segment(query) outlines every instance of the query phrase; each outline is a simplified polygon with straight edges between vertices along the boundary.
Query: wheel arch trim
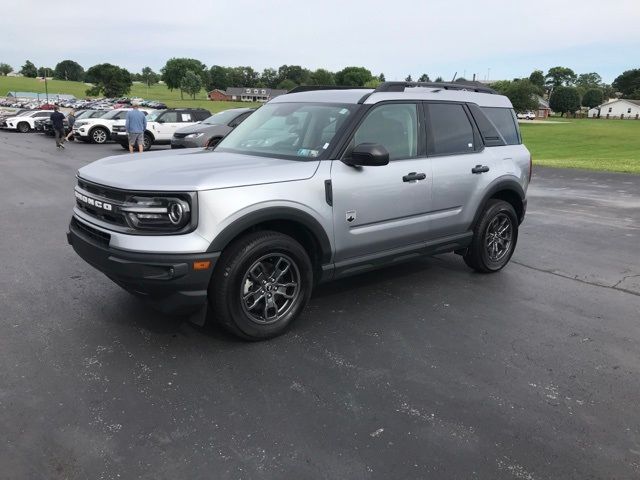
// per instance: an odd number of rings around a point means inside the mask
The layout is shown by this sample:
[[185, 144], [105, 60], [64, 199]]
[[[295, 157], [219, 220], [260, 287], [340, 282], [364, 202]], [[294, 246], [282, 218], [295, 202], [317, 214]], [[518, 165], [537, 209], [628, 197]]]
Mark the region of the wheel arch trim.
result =
[[490, 184], [487, 188], [473, 218], [471, 226], [472, 230], [479, 220], [489, 200], [497, 194], [501, 192], [508, 192], [517, 195], [523, 207], [519, 213], [516, 208], [516, 212], [518, 215], [518, 219], [521, 223], [524, 217], [526, 205], [526, 194], [520, 183], [516, 179], [510, 178], [499, 178]]
[[285, 206], [270, 206], [244, 214], [224, 228], [214, 239], [209, 246], [208, 252], [216, 252], [221, 251], [237, 237], [244, 232], [248, 230], [253, 226], [270, 221], [287, 221], [300, 224], [308, 230], [313, 236], [317, 242], [320, 249], [320, 257], [322, 264], [330, 263], [332, 256], [332, 246], [327, 233], [318, 220], [308, 213], [295, 207]]

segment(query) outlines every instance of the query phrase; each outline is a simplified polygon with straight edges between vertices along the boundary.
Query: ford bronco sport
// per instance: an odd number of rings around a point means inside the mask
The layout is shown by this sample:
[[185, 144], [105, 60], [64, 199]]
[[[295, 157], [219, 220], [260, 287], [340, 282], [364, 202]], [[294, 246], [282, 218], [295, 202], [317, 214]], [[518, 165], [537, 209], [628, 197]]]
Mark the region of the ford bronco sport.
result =
[[262, 106], [211, 150], [175, 150], [143, 154], [135, 158], [116, 156], [96, 161], [78, 170], [75, 203], [67, 240], [81, 257], [131, 293], [149, 300], [166, 313], [209, 312], [220, 324], [243, 338], [255, 340], [280, 335], [303, 310], [315, 284], [426, 254], [457, 252], [472, 269], [484, 273], [497, 272], [507, 264], [513, 254], [526, 208], [526, 193], [531, 174], [531, 156], [522, 143], [515, 114], [509, 99], [477, 84], [386, 82], [374, 90], [301, 87]]

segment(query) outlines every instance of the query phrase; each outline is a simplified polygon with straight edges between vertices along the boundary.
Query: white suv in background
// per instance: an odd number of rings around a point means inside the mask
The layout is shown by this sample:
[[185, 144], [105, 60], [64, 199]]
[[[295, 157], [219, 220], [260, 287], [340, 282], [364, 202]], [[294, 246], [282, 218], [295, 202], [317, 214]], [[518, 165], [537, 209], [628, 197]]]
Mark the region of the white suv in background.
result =
[[[124, 108], [120, 109], [115, 109], [109, 112], [100, 117], [96, 118], [83, 119], [76, 122], [73, 128], [74, 138], [87, 142], [102, 144], [108, 141], [111, 137], [113, 125], [119, 120], [124, 121], [126, 117], [127, 111], [132, 110], [129, 108]], [[139, 109], [145, 113], [145, 115], [152, 111], [151, 109]]]
[[[172, 109], [158, 110], [151, 113], [147, 116], [147, 128], [144, 134], [144, 151], [149, 150], [153, 144], [164, 145], [170, 144], [176, 130], [180, 128], [193, 125], [202, 121], [211, 116], [211, 113], [207, 109], [191, 108]], [[126, 118], [113, 123], [112, 138], [115, 142], [120, 143], [123, 148], [128, 149], [128, 140], [125, 126]]]
[[37, 110], [35, 111], [26, 112], [16, 117], [10, 117], [6, 119], [4, 128], [18, 131], [22, 133], [25, 133], [35, 129], [35, 120], [50, 118], [50, 117], [54, 110]]

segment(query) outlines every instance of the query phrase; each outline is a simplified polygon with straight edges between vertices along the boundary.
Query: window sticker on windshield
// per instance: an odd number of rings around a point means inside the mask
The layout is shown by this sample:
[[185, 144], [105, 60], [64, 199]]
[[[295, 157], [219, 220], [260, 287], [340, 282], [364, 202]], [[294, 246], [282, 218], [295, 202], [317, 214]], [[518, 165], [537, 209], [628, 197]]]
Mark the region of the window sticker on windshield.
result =
[[323, 149], [325, 149], [325, 150], [329, 147], [329, 143], [328, 142], [323, 145]]
[[343, 115], [348, 113], [350, 111], [346, 108], [342, 108], [339, 112], [339, 114]]
[[191, 114], [187, 113], [183, 113], [182, 115], [181, 113], [182, 121], [185, 122], [191, 121]]
[[309, 157], [316, 157], [320, 154], [318, 150], [304, 149], [300, 149], [296, 152], [298, 156]]

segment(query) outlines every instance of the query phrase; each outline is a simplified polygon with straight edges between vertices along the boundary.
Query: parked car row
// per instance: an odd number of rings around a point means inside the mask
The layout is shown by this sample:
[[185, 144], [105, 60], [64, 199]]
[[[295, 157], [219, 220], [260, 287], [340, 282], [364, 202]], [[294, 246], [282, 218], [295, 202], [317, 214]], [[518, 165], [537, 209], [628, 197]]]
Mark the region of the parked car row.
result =
[[[230, 109], [213, 115], [208, 110], [200, 108], [191, 108], [153, 109], [144, 107], [138, 109], [147, 115], [147, 128], [144, 134], [144, 151], [148, 150], [154, 145], [171, 145], [171, 148], [194, 148], [203, 147], [212, 148], [231, 131], [256, 110], [249, 108]], [[128, 138], [126, 130], [126, 114], [133, 107], [127, 106], [119, 108], [99, 109], [94, 108], [76, 111], [76, 120], [72, 129], [74, 139], [88, 143], [103, 144], [112, 140], [128, 150]], [[53, 136], [54, 133], [50, 118], [52, 110], [34, 110], [22, 109], [0, 117], [0, 127], [25, 133], [33, 130]], [[66, 134], [72, 131], [66, 119], [64, 122]]]

